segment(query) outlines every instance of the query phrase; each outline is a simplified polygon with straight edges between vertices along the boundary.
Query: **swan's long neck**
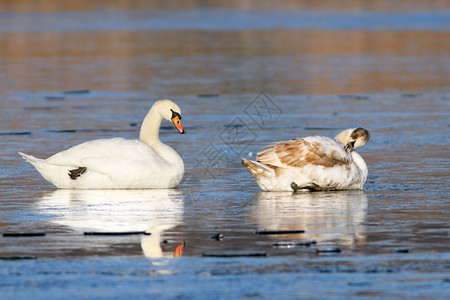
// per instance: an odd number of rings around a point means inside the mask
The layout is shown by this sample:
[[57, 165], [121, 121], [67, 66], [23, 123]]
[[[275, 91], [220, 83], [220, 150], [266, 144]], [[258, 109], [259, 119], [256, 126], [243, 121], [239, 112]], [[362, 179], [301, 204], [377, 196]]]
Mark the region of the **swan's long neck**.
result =
[[[145, 118], [142, 124], [140, 132], [140, 141], [146, 144], [154, 150], [162, 160], [166, 161], [169, 171], [173, 173], [173, 177], [167, 186], [174, 187], [182, 180], [184, 172], [184, 166], [183, 161], [176, 151], [173, 150], [170, 146], [166, 145], [159, 140], [159, 130], [163, 116], [161, 112], [167, 107], [163, 105], [167, 105], [167, 101], [161, 100], [154, 104]], [[170, 108], [167, 108], [168, 111]]]
[[154, 105], [150, 111], [145, 118], [142, 124], [140, 132], [140, 140], [153, 148], [157, 147], [161, 143], [159, 139], [159, 131], [161, 123], [163, 117], [157, 110]]
[[368, 173], [368, 169], [366, 164], [362, 157], [357, 153], [357, 152], [353, 151], [351, 153], [354, 164], [355, 163], [359, 170], [361, 175], [364, 180], [364, 183], [367, 178]]

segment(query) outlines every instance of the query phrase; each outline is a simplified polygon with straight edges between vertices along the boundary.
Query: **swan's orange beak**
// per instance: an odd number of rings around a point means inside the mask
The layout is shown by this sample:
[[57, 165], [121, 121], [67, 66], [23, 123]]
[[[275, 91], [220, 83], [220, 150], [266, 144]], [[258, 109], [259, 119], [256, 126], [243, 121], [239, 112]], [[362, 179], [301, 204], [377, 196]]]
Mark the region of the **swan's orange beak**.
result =
[[177, 115], [178, 116], [173, 117], [171, 120], [180, 133], [183, 134], [185, 132], [183, 128], [182, 127], [180, 119], [181, 118]]

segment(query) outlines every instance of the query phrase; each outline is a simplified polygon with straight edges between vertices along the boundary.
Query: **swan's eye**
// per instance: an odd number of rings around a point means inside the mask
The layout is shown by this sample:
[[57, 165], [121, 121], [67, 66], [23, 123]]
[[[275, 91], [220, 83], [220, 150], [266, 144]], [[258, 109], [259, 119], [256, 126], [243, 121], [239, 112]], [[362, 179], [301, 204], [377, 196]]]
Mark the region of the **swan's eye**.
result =
[[180, 124], [180, 118], [177, 116], [175, 116], [171, 121], [175, 124]]

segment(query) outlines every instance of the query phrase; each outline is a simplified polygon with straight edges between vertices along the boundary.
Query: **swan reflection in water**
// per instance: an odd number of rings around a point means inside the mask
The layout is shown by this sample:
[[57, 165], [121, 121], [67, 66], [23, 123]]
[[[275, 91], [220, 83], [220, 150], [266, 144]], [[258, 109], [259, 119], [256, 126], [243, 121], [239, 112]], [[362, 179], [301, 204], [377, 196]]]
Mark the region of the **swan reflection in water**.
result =
[[252, 216], [255, 220], [258, 226], [258, 230], [295, 230], [300, 229], [305, 230], [305, 234], [299, 234], [286, 236], [280, 235], [273, 235], [274, 238], [285, 240], [291, 238], [305, 240], [314, 240], [318, 243], [338, 243], [342, 245], [354, 246], [366, 243], [366, 230], [363, 224], [366, 218], [368, 204], [367, 197], [363, 191], [341, 191], [339, 192], [326, 192], [304, 193], [293, 194], [289, 192], [262, 192], [258, 194], [254, 209], [252, 211]]
[[38, 204], [38, 208], [51, 217], [51, 222], [66, 226], [78, 231], [119, 232], [144, 231], [152, 235], [141, 235], [141, 246], [145, 256], [153, 258], [174, 255], [181, 255], [182, 246], [177, 247], [175, 253], [165, 253], [161, 246], [161, 233], [183, 223], [184, 208], [182, 192], [174, 190], [69, 190], [59, 189], [51, 193], [43, 195]]

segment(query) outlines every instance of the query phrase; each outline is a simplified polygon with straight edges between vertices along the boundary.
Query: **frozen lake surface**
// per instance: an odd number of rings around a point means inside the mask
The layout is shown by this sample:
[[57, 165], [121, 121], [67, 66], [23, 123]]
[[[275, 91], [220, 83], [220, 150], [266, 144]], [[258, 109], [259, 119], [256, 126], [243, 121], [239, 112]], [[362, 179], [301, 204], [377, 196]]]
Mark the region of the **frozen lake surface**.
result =
[[[390, 8], [390, 1], [380, 1], [380, 7], [356, 8], [347, 0], [342, 8], [298, 6], [286, 0], [273, 12], [266, 7], [193, 6], [167, 7], [144, 4], [123, 8], [113, 2], [92, 8], [89, 1], [79, 1], [78, 7], [45, 6], [30, 12], [20, 4], [10, 6], [0, 3], [10, 13], [1, 16], [0, 97], [0, 166], [0, 291], [3, 299], [126, 298], [302, 298], [445, 298], [450, 292], [449, 196], [450, 38], [449, 7], [442, 7], [442, 2], [418, 1]], [[73, 191], [56, 189], [18, 156], [17, 150], [43, 158], [84, 141], [111, 137], [137, 138], [141, 121], [155, 100], [162, 98], [172, 99], [181, 107], [186, 134], [181, 136], [169, 122], [162, 124], [160, 139], [174, 148], [185, 161], [186, 176], [176, 190]], [[301, 194], [261, 192], [248, 171], [240, 164], [240, 157], [253, 157], [266, 144], [311, 135], [335, 136], [340, 130], [362, 126], [372, 134], [368, 144], [357, 150], [368, 164], [369, 176], [363, 191], [322, 192]], [[85, 235], [94, 232], [136, 232], [151, 231], [152, 235]], [[304, 233], [264, 235], [254, 233], [265, 230], [304, 230]], [[31, 233], [35, 236], [7, 236], [8, 234]], [[181, 258], [173, 255], [184, 244]]]

